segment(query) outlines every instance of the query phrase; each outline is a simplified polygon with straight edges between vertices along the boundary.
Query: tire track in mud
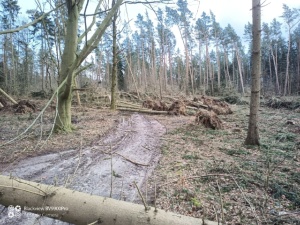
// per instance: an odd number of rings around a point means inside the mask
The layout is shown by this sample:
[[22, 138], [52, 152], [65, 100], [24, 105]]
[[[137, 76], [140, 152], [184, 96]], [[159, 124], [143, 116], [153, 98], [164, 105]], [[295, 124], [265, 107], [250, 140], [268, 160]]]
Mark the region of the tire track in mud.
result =
[[[158, 121], [146, 118], [139, 114], [132, 114], [128, 120], [120, 117], [118, 126], [106, 136], [90, 147], [79, 150], [72, 150], [30, 158], [23, 160], [17, 164], [6, 169], [3, 174], [7, 175], [11, 174], [20, 178], [52, 185], [63, 185], [67, 184], [68, 188], [105, 197], [109, 197], [112, 191], [112, 198], [124, 200], [132, 202], [138, 199], [137, 190], [133, 184], [134, 180], [140, 188], [149, 175], [150, 176], [158, 161], [160, 153], [159, 149], [160, 143], [160, 138], [165, 132], [165, 128]], [[3, 206], [0, 206], [0, 224], [46, 224], [68, 224], [63, 222], [45, 217], [39, 218], [39, 216], [31, 213], [22, 213], [20, 218], [8, 218], [7, 210], [2, 211]], [[146, 164], [150, 166], [141, 166], [128, 161], [125, 158], [141, 164]], [[119, 154], [104, 154], [111, 151]], [[111, 178], [113, 183], [111, 189]]]

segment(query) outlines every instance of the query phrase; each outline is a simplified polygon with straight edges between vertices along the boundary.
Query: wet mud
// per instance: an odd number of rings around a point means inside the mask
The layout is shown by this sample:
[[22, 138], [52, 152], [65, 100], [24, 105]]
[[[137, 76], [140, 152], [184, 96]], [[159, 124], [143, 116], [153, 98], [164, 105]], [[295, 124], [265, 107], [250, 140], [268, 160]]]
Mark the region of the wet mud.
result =
[[[138, 191], [133, 183], [136, 182], [137, 186], [141, 187], [156, 166], [159, 159], [160, 153], [159, 147], [160, 143], [160, 138], [165, 132], [165, 127], [155, 120], [147, 118], [142, 115], [137, 114], [133, 114], [128, 118], [120, 116], [118, 126], [103, 138], [98, 141], [91, 147], [75, 150], [71, 150], [29, 158], [5, 168], [1, 173], [5, 175], [12, 175], [24, 179], [51, 185], [64, 186], [71, 189], [92, 194], [133, 202], [139, 200]], [[7, 209], [0, 205], [0, 224], [22, 224], [26, 225], [39, 224], [43, 224], [47, 225], [54, 224], [68, 224], [61, 221], [29, 213], [23, 213], [17, 218], [9, 218]]]

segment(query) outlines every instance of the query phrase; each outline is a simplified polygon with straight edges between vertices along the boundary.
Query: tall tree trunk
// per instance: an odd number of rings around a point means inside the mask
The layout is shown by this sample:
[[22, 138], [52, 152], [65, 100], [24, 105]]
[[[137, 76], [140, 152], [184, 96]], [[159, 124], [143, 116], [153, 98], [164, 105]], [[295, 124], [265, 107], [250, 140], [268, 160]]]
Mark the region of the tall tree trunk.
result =
[[284, 96], [286, 96], [286, 95], [289, 91], [289, 85], [290, 87], [289, 82], [290, 78], [289, 73], [289, 59], [290, 53], [291, 37], [291, 33], [290, 35], [291, 28], [289, 24], [288, 27], [289, 25], [288, 32], [288, 50], [286, 58], [286, 72], [285, 81], [284, 92]]
[[[268, 86], [270, 87], [274, 87], [273, 82], [273, 77], [272, 66], [271, 59], [271, 55], [269, 52], [268, 56], [268, 60], [270, 75], [269, 73], [270, 77], [269, 75], [269, 81], [267, 81]], [[263, 87], [266, 85], [262, 84]]]
[[271, 46], [271, 51], [273, 63], [275, 72], [276, 86], [276, 93], [279, 94], [281, 93], [279, 81], [278, 70], [278, 64], [277, 59], [278, 61], [277, 52], [277, 45], [275, 48], [275, 53], [274, 55], [274, 50]]
[[7, 44], [6, 35], [4, 39], [3, 54], [3, 71], [5, 83], [5, 90], [8, 91], [8, 82], [7, 67], [7, 58], [6, 53], [7, 55], [7, 49], [6, 49]]
[[201, 87], [202, 83], [202, 51], [201, 53], [202, 47], [202, 43], [200, 37], [199, 40], [199, 88]]
[[173, 87], [173, 68], [172, 63], [173, 65], [172, 60], [171, 48], [169, 45], [168, 52], [169, 67], [170, 75], [170, 81], [171, 91]]
[[298, 80], [297, 85], [297, 93], [299, 96], [300, 92], [300, 37], [297, 42], [297, 49], [298, 47], [297, 56], [297, 76]]
[[[117, 26], [116, 22], [117, 18], [117, 13], [119, 12], [116, 12], [113, 18], [112, 23], [112, 32], [113, 44], [112, 48], [113, 54], [113, 64], [112, 73], [111, 92], [111, 104], [110, 108], [113, 110], [116, 110], [116, 103], [117, 79], [117, 66], [118, 62], [117, 51]], [[112, 3], [112, 8], [115, 4], [115, 0], [113, 0]]]
[[260, 0], [252, 0], [252, 5], [253, 33], [252, 61], [253, 62], [252, 71], [252, 83], [251, 90], [250, 111], [250, 115], [249, 120], [248, 131], [247, 136], [245, 142], [246, 145], [260, 145], [259, 138], [258, 125], [258, 114], [260, 95], [260, 86], [261, 64], [261, 5]]
[[10, 72], [11, 80], [11, 90], [13, 94], [16, 94], [17, 93], [16, 88], [16, 75], [15, 60], [15, 56], [13, 42], [13, 36], [11, 33], [11, 59], [12, 63], [11, 67], [12, 66], [10, 71], [11, 73]]
[[239, 74], [241, 86], [242, 92], [244, 96], [245, 91], [244, 90], [244, 84], [243, 80], [242, 67], [241, 59], [239, 53], [239, 51], [236, 45], [235, 44], [236, 51], [237, 63], [238, 61]]
[[217, 61], [217, 73], [218, 87], [218, 91], [220, 91], [221, 85], [221, 70], [220, 61], [220, 57], [218, 43], [216, 43], [216, 47]]
[[211, 83], [213, 82], [212, 79], [210, 67], [210, 62], [209, 49], [208, 42], [207, 38], [205, 38], [206, 54], [206, 90], [210, 89], [209, 88], [209, 83], [213, 84]]
[[156, 92], [156, 88], [157, 86], [156, 81], [157, 79], [156, 58], [155, 43], [153, 39], [152, 41], [151, 46], [152, 51], [151, 52], [151, 59], [152, 63], [151, 61], [152, 67], [152, 83], [154, 90], [154, 92]]
[[79, 11], [78, 4], [73, 2], [72, 0], [67, 0], [68, 10], [68, 16], [66, 28], [67, 30], [65, 38], [65, 46], [63, 52], [61, 64], [61, 68], [59, 72], [59, 85], [66, 79], [67, 79], [66, 85], [62, 86], [58, 91], [58, 115], [55, 121], [55, 131], [62, 130], [68, 132], [72, 132], [71, 115], [71, 110], [72, 88], [75, 68], [74, 67], [74, 63], [76, 58], [76, 54], [78, 37], [78, 29]]

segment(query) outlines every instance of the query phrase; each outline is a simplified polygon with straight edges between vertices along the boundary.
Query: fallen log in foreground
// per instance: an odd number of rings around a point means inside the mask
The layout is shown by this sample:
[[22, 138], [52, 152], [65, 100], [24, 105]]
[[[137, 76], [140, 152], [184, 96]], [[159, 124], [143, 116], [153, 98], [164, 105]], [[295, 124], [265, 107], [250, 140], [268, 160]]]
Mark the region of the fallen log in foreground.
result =
[[56, 215], [55, 218], [56, 219], [78, 225], [85, 224], [121, 225], [145, 224], [150, 225], [217, 225], [217, 223], [200, 219], [189, 217], [161, 210], [156, 210], [152, 207], [146, 211], [144, 206], [131, 203], [75, 191], [61, 187], [46, 185], [10, 177], [0, 175], [0, 204], [7, 206], [11, 205], [18, 206], [31, 212], [47, 216]]

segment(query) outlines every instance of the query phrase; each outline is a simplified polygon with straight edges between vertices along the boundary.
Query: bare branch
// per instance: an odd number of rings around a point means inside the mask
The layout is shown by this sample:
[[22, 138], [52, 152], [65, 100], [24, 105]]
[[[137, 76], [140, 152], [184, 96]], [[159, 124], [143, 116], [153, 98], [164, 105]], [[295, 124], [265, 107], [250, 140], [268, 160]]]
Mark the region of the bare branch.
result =
[[[172, 3], [166, 3], [170, 0], [165, 0], [163, 1], [149, 1], [151, 2], [147, 1], [126, 1], [121, 4], [121, 5], [128, 4], [145, 4], [143, 5], [152, 4], [159, 3], [170, 4], [174, 4]], [[87, 16], [85, 17], [98, 15], [104, 13], [105, 13], [111, 10], [111, 8], [109, 8], [109, 9], [101, 11], [101, 12], [90, 14], [80, 14], [80, 16]]]
[[84, 35], [86, 38], [86, 44], [87, 42], [87, 34], [91, 29], [95, 23], [96, 21], [96, 13], [99, 9], [102, 2], [102, 0], [100, 1], [99, 2], [95, 10], [95, 14], [91, 23], [87, 29], [86, 22], [86, 15], [84, 12], [83, 16], [84, 14], [85, 26], [85, 32], [81, 35], [80, 36], [78, 39], [78, 43], [79, 42], [83, 39]]
[[18, 32], [28, 27], [37, 23], [43, 19], [47, 16], [52, 12], [56, 10], [62, 6], [64, 5], [64, 3], [57, 6], [57, 7], [53, 9], [46, 13], [45, 13], [41, 16], [33, 21], [22, 26], [14, 29], [2, 31], [0, 31], [0, 35], [10, 33]]

